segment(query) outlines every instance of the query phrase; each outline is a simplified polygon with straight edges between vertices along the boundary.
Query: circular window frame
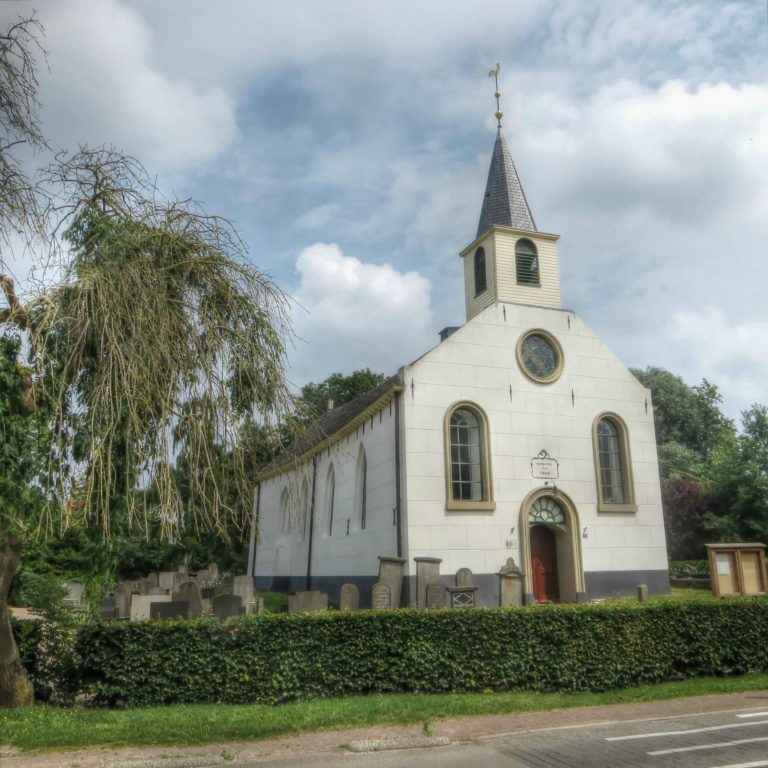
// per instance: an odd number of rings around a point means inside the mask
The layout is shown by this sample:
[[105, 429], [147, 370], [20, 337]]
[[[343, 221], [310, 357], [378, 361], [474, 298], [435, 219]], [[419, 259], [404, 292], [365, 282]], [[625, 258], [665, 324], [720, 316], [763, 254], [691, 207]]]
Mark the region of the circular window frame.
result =
[[[538, 384], [550, 384], [558, 380], [563, 372], [564, 364], [564, 355], [562, 347], [556, 337], [546, 330], [539, 328], [526, 330], [519, 338], [516, 347], [516, 357], [520, 369], [528, 379]], [[535, 335], [541, 336], [551, 345], [555, 352], [557, 359], [555, 369], [548, 377], [540, 377], [536, 376], [527, 369], [522, 358], [522, 347], [527, 338]]]

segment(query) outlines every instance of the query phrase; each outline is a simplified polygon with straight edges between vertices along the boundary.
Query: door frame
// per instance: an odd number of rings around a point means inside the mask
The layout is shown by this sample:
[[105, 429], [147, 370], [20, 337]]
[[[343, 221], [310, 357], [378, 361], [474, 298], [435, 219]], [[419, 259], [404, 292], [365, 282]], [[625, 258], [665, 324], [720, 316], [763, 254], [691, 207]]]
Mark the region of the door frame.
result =
[[[533, 585], [532, 562], [531, 558], [529, 513], [535, 501], [544, 497], [549, 497], [561, 507], [565, 516], [565, 525], [554, 526], [557, 537], [563, 537], [562, 544], [568, 548], [570, 557], [562, 558], [558, 548], [558, 573], [560, 597], [561, 602], [568, 602], [567, 593], [571, 592], [575, 597], [575, 602], [583, 602], [586, 598], [586, 594], [581, 545], [581, 534], [579, 518], [576, 506], [568, 495], [557, 489], [545, 486], [533, 490], [526, 496], [521, 504], [519, 516], [520, 551], [523, 576], [523, 601], [526, 605], [535, 603]], [[565, 583], [570, 589], [562, 589]]]

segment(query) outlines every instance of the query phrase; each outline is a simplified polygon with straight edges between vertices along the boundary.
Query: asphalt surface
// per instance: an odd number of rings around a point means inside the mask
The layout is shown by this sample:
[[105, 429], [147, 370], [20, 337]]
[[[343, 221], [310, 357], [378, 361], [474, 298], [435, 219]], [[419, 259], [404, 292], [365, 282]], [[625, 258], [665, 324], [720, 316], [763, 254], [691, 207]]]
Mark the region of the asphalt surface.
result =
[[[434, 721], [426, 738], [421, 727], [384, 727], [305, 734], [270, 741], [173, 748], [94, 749], [36, 755], [14, 754], [12, 750], [0, 751], [0, 768], [192, 768], [207, 766], [305, 768], [329, 768], [341, 765], [350, 768], [404, 768], [416, 765], [420, 768], [564, 768], [605, 768], [617, 766], [637, 768], [768, 768], [768, 690], [742, 693], [665, 701]], [[351, 746], [369, 751], [352, 752]]]

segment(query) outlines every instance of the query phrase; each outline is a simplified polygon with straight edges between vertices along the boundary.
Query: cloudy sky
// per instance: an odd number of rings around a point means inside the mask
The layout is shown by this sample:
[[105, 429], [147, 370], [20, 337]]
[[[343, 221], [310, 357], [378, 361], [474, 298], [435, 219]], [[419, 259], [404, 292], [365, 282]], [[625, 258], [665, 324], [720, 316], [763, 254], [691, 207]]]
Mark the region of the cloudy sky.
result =
[[474, 238], [494, 135], [493, 82], [486, 73], [500, 61], [505, 132], [539, 229], [559, 234], [563, 305], [578, 312], [629, 366], [664, 366], [696, 384], [703, 376], [721, 387], [729, 416], [768, 396], [768, 17], [765, 0], [433, 0], [293, 0], [289, 3], [246, 0], [40, 0], [0, 3], [2, 25], [33, 9], [45, 27], [49, 69], [41, 74], [44, 130], [53, 149], [113, 144], [140, 159], [167, 193], [201, 200], [209, 211], [234, 219], [257, 266], [270, 274], [296, 302], [291, 377], [298, 384], [366, 366], [390, 374], [434, 345], [439, 329], [464, 322], [461, 251]]

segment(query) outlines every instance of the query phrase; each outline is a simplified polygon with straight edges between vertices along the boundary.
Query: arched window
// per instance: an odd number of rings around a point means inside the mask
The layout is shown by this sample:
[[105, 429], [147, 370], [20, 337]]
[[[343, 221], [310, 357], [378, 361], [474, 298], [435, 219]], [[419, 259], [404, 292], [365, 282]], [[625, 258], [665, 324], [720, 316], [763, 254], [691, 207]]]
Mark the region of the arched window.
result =
[[446, 414], [444, 427], [446, 444], [446, 455], [447, 509], [478, 510], [491, 510], [495, 508], [492, 492], [487, 420], [482, 410], [477, 406], [470, 403], [460, 403], [453, 406]]
[[359, 451], [356, 474], [355, 497], [355, 508], [359, 530], [365, 530], [367, 522], [367, 461], [364, 447], [361, 445]]
[[485, 252], [483, 247], [479, 247], [474, 254], [474, 274], [475, 296], [476, 296], [485, 291], [487, 287], [487, 277]]
[[593, 427], [593, 445], [594, 449], [598, 496], [598, 511], [636, 511], [627, 428], [623, 421], [616, 414], [601, 414], [595, 420]]
[[297, 518], [297, 529], [300, 539], [304, 539], [306, 535], [307, 524], [307, 520], [309, 516], [310, 497], [309, 488], [309, 480], [305, 477], [302, 484], [301, 505]]
[[335, 473], [333, 464], [331, 463], [328, 470], [325, 489], [325, 511], [327, 523], [327, 532], [328, 536], [332, 536], [333, 528], [333, 519], [335, 496]]
[[539, 266], [537, 250], [535, 244], [531, 241], [527, 239], [522, 239], [517, 241], [515, 246], [516, 268], [516, 279], [518, 285], [540, 286], [540, 281]]

